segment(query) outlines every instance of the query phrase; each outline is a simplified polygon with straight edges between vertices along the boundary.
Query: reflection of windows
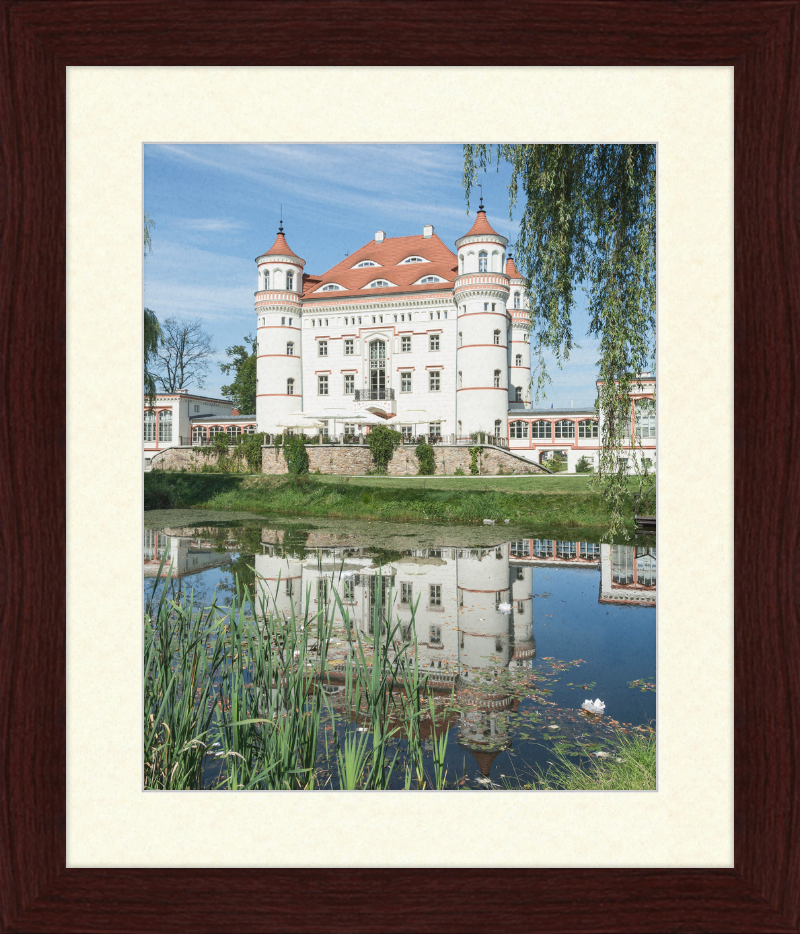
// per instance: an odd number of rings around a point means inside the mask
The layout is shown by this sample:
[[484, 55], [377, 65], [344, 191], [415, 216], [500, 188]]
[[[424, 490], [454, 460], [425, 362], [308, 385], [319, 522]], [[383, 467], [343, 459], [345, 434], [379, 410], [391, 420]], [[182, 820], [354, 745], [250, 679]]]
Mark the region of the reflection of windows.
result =
[[582, 542], [580, 545], [580, 557], [587, 559], [597, 559], [600, 555], [599, 545], [594, 543]]
[[517, 612], [522, 615], [524, 607], [523, 605], [523, 601], [518, 601], [517, 604]]
[[519, 580], [524, 580], [524, 572], [523, 568], [517, 568], [516, 571], [516, 578], [519, 582]]
[[531, 436], [535, 439], [551, 439], [552, 426], [549, 421], [540, 420], [533, 422], [531, 429]]
[[441, 585], [437, 584], [431, 584], [429, 587], [429, 606], [441, 606]]
[[352, 580], [345, 580], [343, 583], [343, 600], [350, 603], [354, 602], [355, 596], [355, 582]]
[[598, 422], [595, 420], [589, 419], [591, 420], [584, 420], [579, 422], [579, 438], [598, 438]]
[[634, 550], [632, 547], [623, 545], [612, 545], [612, 581], [619, 584], [632, 584], [634, 581]]
[[557, 553], [559, 558], [566, 559], [577, 557], [577, 543], [573, 542], [569, 542], [559, 541], [557, 545]]
[[172, 442], [172, 410], [166, 410], [159, 413], [158, 419], [159, 433], [159, 442]]
[[285, 594], [289, 596], [293, 595], [293, 589], [292, 580], [288, 577], [285, 581]]
[[319, 604], [327, 603], [328, 589], [328, 582], [327, 578], [322, 578], [317, 581], [317, 600]]
[[436, 626], [430, 626], [430, 636], [429, 640], [431, 644], [441, 644], [441, 631], [440, 627]]
[[[510, 555], [519, 557], [528, 556], [530, 552], [530, 544], [528, 540], [519, 540], [521, 541], [512, 542], [510, 546]], [[518, 569], [518, 574], [521, 575], [522, 569]]]
[[401, 591], [400, 602], [404, 604], [410, 604], [412, 601], [412, 595], [413, 587], [412, 583], [401, 582]]
[[533, 552], [534, 556], [540, 558], [551, 557], [553, 550], [553, 544], [552, 540], [534, 540], [533, 547]]
[[144, 417], [144, 442], [154, 442], [156, 439], [156, 420], [154, 412], [145, 412]]

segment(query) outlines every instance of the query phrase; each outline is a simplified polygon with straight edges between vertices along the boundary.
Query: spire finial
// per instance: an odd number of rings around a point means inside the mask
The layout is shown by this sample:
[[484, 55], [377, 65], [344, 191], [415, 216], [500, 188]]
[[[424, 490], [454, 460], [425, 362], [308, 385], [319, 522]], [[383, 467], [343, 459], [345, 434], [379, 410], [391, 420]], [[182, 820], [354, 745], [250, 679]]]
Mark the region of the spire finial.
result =
[[479, 209], [478, 207], [479, 212], [482, 211], [486, 212], [483, 204], [482, 183], [479, 183], [479, 188], [481, 189], [480, 200]]
[[283, 234], [282, 215], [282, 203], [280, 206], [280, 219], [279, 234]]

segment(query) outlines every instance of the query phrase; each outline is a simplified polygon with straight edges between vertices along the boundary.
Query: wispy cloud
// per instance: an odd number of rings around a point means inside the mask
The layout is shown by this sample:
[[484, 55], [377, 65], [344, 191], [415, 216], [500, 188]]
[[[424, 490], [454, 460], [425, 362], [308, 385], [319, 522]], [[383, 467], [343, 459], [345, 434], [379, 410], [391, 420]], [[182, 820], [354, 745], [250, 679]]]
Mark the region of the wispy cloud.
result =
[[244, 223], [226, 218], [205, 218], [193, 219], [185, 218], [172, 221], [174, 225], [185, 229], [206, 232], [229, 232], [242, 229], [245, 227]]

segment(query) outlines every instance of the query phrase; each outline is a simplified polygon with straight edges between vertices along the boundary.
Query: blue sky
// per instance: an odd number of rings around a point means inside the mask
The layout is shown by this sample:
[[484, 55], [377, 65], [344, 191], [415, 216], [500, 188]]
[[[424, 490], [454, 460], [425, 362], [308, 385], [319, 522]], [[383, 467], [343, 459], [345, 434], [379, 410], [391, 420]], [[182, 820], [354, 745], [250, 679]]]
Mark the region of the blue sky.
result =
[[[144, 262], [144, 303], [162, 319], [172, 316], [201, 320], [218, 349], [203, 391], [214, 396], [228, 380], [217, 365], [227, 359], [224, 349], [256, 331], [253, 296], [256, 286], [255, 258], [271, 246], [278, 230], [281, 203], [286, 239], [295, 253], [306, 260], [305, 272], [321, 274], [372, 239], [376, 230], [384, 230], [388, 237], [420, 234], [424, 224], [432, 224], [443, 241], [455, 252], [454, 241], [470, 229], [478, 202], [477, 192], [471, 196], [468, 216], [463, 186], [461, 145], [353, 144], [220, 145], [214, 144], [147, 144], [144, 153], [144, 204], [155, 224], [152, 234], [153, 251]], [[554, 363], [549, 368], [553, 382], [539, 406], [592, 406], [595, 396], [597, 342], [585, 336], [588, 319], [582, 303], [575, 315], [573, 333], [579, 345], [560, 372]], [[518, 229], [519, 207], [512, 221], [508, 215], [508, 167], [492, 168], [481, 178], [489, 223], [514, 246]]]

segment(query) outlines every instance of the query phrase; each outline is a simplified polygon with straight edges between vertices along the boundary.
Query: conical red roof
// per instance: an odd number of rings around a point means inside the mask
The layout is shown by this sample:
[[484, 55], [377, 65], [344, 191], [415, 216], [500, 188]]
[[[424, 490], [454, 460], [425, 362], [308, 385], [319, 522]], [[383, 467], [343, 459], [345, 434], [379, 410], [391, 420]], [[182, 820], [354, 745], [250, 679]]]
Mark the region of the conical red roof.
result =
[[281, 229], [277, 235], [276, 239], [271, 248], [262, 255], [286, 255], [293, 256], [300, 259], [290, 248]]
[[517, 269], [514, 262], [512, 255], [509, 255], [506, 263], [506, 267], [505, 271], [506, 275], [513, 279], [518, 278], [520, 279], [523, 278]]
[[487, 219], [485, 209], [480, 207], [475, 221], [470, 231], [463, 236], [470, 236], [482, 234], [488, 234], [500, 236], [491, 226]]

